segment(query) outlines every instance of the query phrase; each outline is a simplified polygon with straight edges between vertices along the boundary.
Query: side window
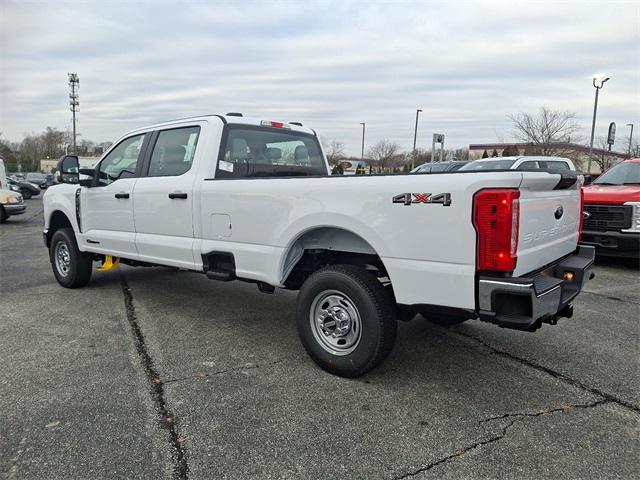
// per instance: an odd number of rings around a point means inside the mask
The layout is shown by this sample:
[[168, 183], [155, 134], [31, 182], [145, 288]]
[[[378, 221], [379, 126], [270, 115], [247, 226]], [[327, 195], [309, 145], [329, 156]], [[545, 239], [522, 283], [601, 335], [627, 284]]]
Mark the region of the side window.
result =
[[565, 171], [570, 169], [569, 165], [565, 162], [561, 161], [541, 161], [540, 164], [541, 168], [553, 170]]
[[537, 161], [525, 161], [516, 168], [519, 170], [526, 170], [537, 169], [539, 168], [538, 163]]
[[145, 136], [144, 134], [126, 138], [112, 150], [100, 163], [98, 173], [98, 185], [103, 186], [108, 185], [121, 178], [130, 178], [136, 176], [136, 169]]
[[154, 147], [150, 162], [148, 176], [152, 177], [165, 176], [178, 176], [183, 174], [190, 170], [194, 157], [200, 130], [200, 126], [196, 126], [160, 131]]

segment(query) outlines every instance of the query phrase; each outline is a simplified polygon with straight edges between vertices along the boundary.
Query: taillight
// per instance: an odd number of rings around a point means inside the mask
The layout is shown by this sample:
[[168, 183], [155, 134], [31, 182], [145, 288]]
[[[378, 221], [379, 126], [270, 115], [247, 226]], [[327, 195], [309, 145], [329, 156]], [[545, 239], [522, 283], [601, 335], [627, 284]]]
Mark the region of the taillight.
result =
[[480, 271], [512, 272], [516, 268], [517, 258], [517, 250], [519, 226], [519, 200], [520, 192], [516, 189], [484, 189], [474, 194], [473, 223], [477, 233], [477, 251], [476, 268]]
[[581, 238], [583, 229], [584, 221], [584, 192], [582, 188], [580, 188], [580, 207], [579, 214], [580, 218], [579, 221], [578, 238], [578, 242]]

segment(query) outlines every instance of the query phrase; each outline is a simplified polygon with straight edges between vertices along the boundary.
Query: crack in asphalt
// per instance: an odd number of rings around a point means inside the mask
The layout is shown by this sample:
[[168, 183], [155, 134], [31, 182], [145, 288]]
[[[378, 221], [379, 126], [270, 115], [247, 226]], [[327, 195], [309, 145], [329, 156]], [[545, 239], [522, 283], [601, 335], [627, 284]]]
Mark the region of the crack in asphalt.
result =
[[624, 303], [630, 303], [636, 305], [640, 305], [640, 301], [638, 301], [630, 299], [626, 299], [606, 294], [583, 290], [581, 293], [584, 294], [592, 295], [606, 298], [607, 299], [617, 301]]
[[211, 377], [224, 374], [232, 371], [245, 370], [249, 370], [268, 367], [284, 362], [287, 359], [280, 359], [275, 361], [264, 364], [247, 364], [239, 366], [229, 367], [225, 369], [213, 372], [207, 373], [202, 373], [173, 379], [165, 380], [163, 384], [178, 382], [191, 379], [204, 378]]
[[497, 420], [508, 418], [517, 418], [536, 417], [560, 412], [567, 413], [574, 409], [586, 409], [609, 403], [613, 401], [602, 398], [586, 404], [567, 404], [560, 407], [547, 409], [531, 413], [526, 412], [524, 413], [519, 412], [513, 413], [507, 413], [499, 416], [491, 417], [481, 420], [477, 423], [480, 425]]
[[523, 419], [548, 415], [560, 412], [567, 413], [574, 409], [584, 409], [593, 408], [605, 404], [613, 402], [607, 399], [601, 399], [585, 404], [570, 404], [560, 407], [547, 409], [531, 413], [509, 413], [502, 415], [485, 419], [478, 421], [479, 427], [489, 422], [504, 419], [511, 418], [511, 421], [502, 427], [498, 433], [459, 449], [435, 461], [412, 470], [393, 477], [393, 480], [403, 480], [418, 475], [450, 461], [480, 447], [496, 442], [504, 438], [512, 426]]
[[134, 338], [134, 344], [149, 383], [151, 395], [160, 419], [160, 426], [169, 431], [171, 450], [172, 448], [173, 475], [176, 480], [186, 480], [189, 472], [185, 448], [183, 444], [183, 439], [179, 434], [172, 414], [167, 404], [164, 393], [164, 384], [147, 349], [143, 333], [137, 321], [132, 292], [124, 276], [120, 271], [120, 277], [127, 318]]
[[518, 356], [508, 352], [494, 347], [476, 336], [458, 331], [452, 331], [452, 333], [474, 340], [488, 349], [493, 353], [525, 365], [547, 374], [563, 382], [579, 388], [583, 390], [607, 400], [636, 413], [640, 413], [640, 407], [632, 404], [613, 395], [593, 387], [584, 384], [562, 373], [539, 364], [535, 362]]

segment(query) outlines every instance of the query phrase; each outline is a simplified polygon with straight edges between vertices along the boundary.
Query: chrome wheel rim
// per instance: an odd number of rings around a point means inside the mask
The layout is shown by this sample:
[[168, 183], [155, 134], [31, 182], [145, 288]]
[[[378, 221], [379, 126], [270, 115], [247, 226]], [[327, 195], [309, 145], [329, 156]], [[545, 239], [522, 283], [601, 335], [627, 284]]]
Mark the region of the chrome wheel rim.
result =
[[69, 274], [70, 266], [71, 262], [69, 249], [66, 243], [62, 242], [58, 242], [56, 246], [54, 254], [56, 268], [58, 272], [61, 276], [65, 277]]
[[318, 294], [314, 299], [311, 305], [309, 318], [311, 329], [316, 340], [321, 347], [330, 354], [342, 356], [352, 353], [357, 347], [360, 341], [362, 332], [362, 324], [360, 315], [353, 301], [345, 294], [336, 290], [327, 290]]

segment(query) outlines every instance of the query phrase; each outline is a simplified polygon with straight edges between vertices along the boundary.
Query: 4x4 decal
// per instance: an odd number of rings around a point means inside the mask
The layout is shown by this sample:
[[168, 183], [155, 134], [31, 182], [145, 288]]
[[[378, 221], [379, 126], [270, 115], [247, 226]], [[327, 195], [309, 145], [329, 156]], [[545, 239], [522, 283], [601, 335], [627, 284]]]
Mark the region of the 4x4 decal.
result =
[[451, 197], [450, 193], [442, 193], [433, 195], [430, 193], [403, 193], [394, 196], [392, 199], [392, 203], [398, 203], [403, 204], [406, 206], [410, 206], [411, 204], [422, 203], [442, 204], [444, 206], [451, 206]]

